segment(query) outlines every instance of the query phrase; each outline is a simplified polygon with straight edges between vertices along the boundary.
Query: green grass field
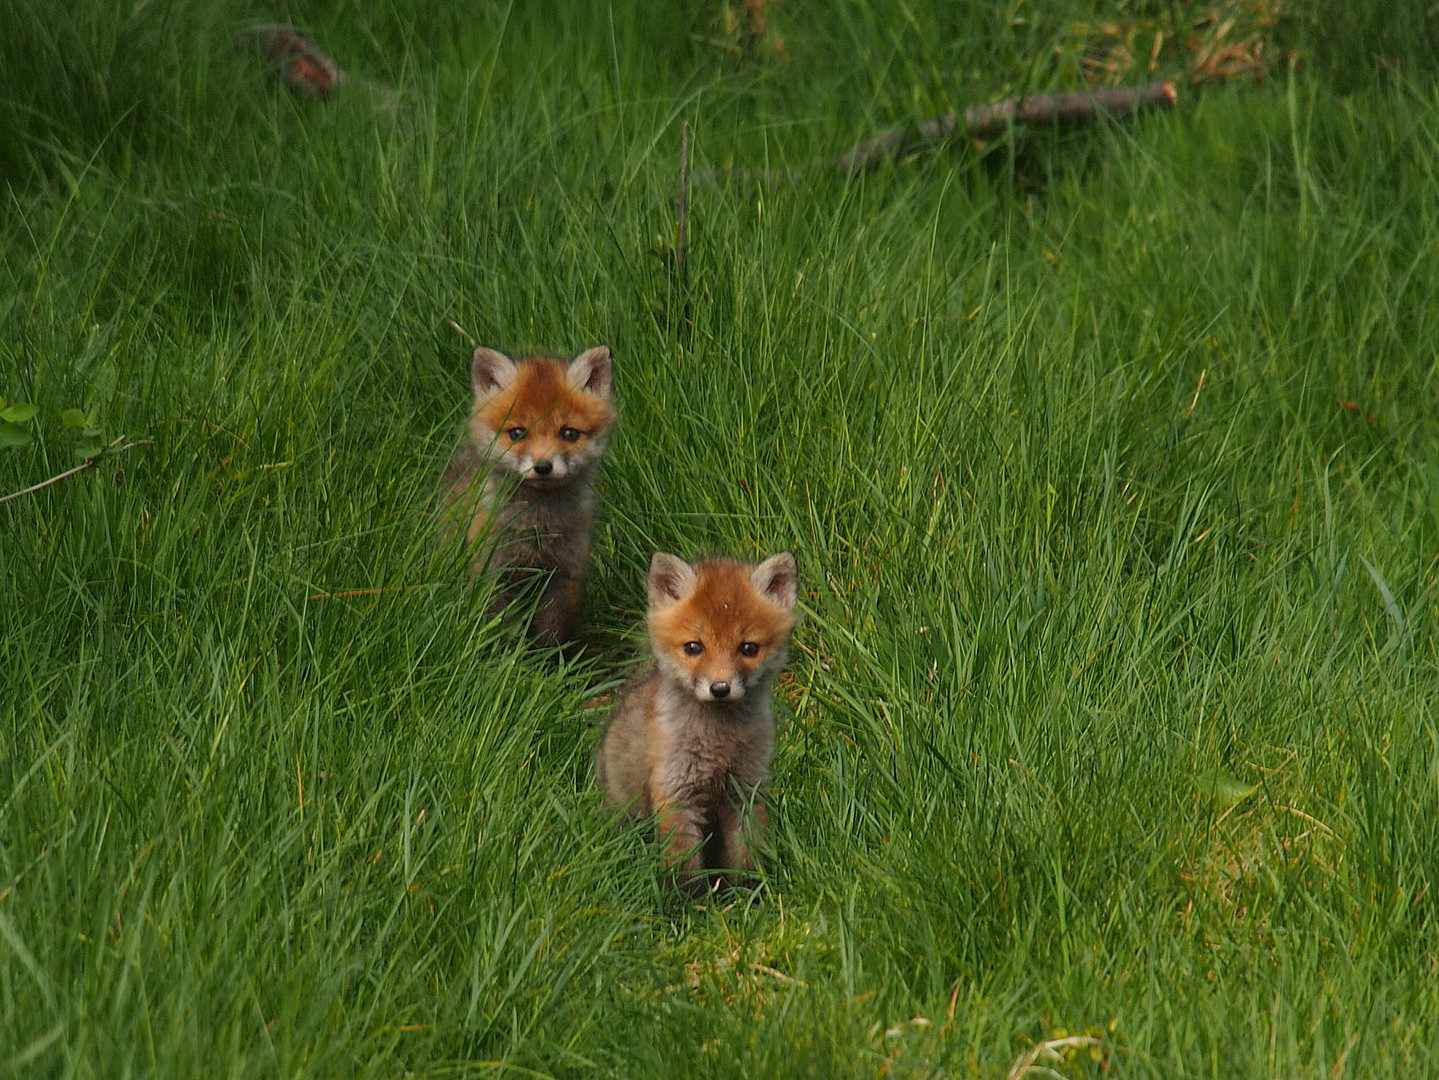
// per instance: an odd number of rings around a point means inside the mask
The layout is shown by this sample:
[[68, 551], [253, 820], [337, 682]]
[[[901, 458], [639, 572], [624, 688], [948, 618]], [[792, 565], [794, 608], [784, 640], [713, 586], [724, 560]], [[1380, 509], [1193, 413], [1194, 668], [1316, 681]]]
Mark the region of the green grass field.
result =
[[[1425, 7], [1308, 3], [1267, 29], [1266, 79], [1190, 86], [1180, 44], [1160, 49], [1157, 72], [1181, 77], [1179, 109], [1090, 130], [952, 147], [852, 176], [819, 163], [877, 128], [1019, 93], [1077, 86], [1094, 26], [1146, 20], [1177, 44], [1208, 8], [1176, 2], [1019, 0], [993, 5], [787, 0], [757, 57], [723, 26], [719, 4], [294, 3], [287, 11], [207, 0], [58, 7], [22, 0], [0, 45], [0, 397], [36, 405], [28, 445], [0, 448], [0, 496], [61, 473], [86, 441], [136, 443], [86, 472], [0, 505], [0, 1073], [22, 1077], [1019, 1077], [1143, 1077], [1404, 1078], [1439, 1074], [1439, 241], [1439, 17]], [[590, 755], [612, 691], [642, 647], [644, 568], [653, 549], [756, 557], [790, 547], [800, 559], [804, 616], [781, 691], [768, 876], [759, 887], [696, 908], [670, 889], [651, 835], [613, 829], [590, 779]], [[606, 470], [581, 662], [532, 656], [434, 538], [428, 505], [466, 409], [468, 344], [443, 318], [506, 351], [613, 346], [621, 423]], [[230, 39], [239, 27], [280, 19], [305, 27], [352, 72], [396, 88], [399, 108], [358, 87], [326, 105], [298, 103]], [[741, 170], [691, 190], [688, 296], [672, 272], [680, 126], [690, 122], [695, 169]], [[75, 408], [98, 435], [61, 422]]]

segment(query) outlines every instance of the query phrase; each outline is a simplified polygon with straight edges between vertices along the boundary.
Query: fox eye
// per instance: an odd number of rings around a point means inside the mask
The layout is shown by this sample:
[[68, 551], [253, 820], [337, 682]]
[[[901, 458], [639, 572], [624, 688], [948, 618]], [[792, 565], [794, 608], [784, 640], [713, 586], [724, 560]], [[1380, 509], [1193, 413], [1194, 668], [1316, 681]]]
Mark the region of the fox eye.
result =
[[704, 647], [702, 643], [698, 641], [688, 641], [683, 646], [683, 650], [686, 655], [691, 656], [697, 656], [704, 652]]
[[517, 442], [521, 441], [526, 437], [527, 429], [521, 426], [516, 426], [507, 430], [506, 434], [512, 442]]
[[749, 658], [757, 656], [760, 650], [760, 646], [756, 643], [752, 641], [744, 641], [738, 647], [739, 655]]
[[564, 426], [559, 431], [559, 438], [563, 441], [569, 443], [573, 443], [578, 441], [582, 433], [577, 429], [571, 426]]

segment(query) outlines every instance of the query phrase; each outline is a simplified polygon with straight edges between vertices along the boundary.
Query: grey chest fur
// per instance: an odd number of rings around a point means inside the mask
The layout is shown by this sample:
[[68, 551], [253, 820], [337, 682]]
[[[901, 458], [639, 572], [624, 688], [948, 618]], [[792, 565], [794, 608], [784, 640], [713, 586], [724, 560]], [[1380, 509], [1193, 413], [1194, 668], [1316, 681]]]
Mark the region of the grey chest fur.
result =
[[533, 490], [522, 488], [515, 491], [497, 515], [499, 532], [496, 556], [500, 565], [555, 570], [572, 577], [581, 573], [588, 558], [589, 532], [595, 509], [595, 494], [582, 478], [559, 488]]

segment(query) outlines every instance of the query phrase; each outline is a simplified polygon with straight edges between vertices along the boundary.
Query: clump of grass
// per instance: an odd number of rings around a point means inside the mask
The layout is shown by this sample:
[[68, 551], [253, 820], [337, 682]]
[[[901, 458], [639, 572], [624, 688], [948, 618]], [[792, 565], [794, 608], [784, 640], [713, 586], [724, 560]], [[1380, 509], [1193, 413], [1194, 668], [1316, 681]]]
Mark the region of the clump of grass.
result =
[[[1078, 135], [1038, 134], [979, 158], [960, 148], [856, 177], [809, 168], [867, 128], [1033, 83], [1036, 49], [1075, 19], [1128, 19], [1132, 5], [1027, 5], [1023, 23], [948, 5], [784, 10], [785, 57], [741, 66], [706, 40], [714, 12], [316, 5], [292, 13], [345, 67], [396, 87], [399, 110], [340, 95], [321, 109], [293, 101], [229, 46], [232, 31], [267, 14], [196, 3], [20, 19], [34, 62], [0, 68], [2, 91], [31, 117], [7, 134], [0, 396], [38, 404], [33, 444], [0, 450], [0, 494], [73, 465], [62, 410], [144, 445], [1, 507], [0, 1065], [18, 1075], [530, 1074], [1005, 1076], [1042, 1066], [1063, 1075], [1417, 1076], [1433, 1063], [1436, 857], [1434, 360], [1439, 328], [1427, 299], [1438, 100], [1423, 76], [1338, 81], [1339, 25], [1288, 24], [1308, 66], [1246, 93], [1213, 89], [1178, 113]], [[591, 787], [592, 739], [640, 636], [643, 567], [656, 546], [687, 553], [797, 551], [806, 608], [785, 682], [768, 869], [761, 887], [694, 908], [671, 893], [644, 832], [614, 830]], [[613, 346], [620, 410], [587, 609], [592, 654], [572, 664], [536, 658], [434, 537], [427, 506], [464, 414], [467, 347], [443, 318], [500, 348]], [[695, 170], [754, 165], [803, 180], [695, 187], [689, 210], [689, 290], [680, 298], [665, 263], [681, 120], [693, 123]], [[1395, 39], [1348, 21], [1376, 49]]]

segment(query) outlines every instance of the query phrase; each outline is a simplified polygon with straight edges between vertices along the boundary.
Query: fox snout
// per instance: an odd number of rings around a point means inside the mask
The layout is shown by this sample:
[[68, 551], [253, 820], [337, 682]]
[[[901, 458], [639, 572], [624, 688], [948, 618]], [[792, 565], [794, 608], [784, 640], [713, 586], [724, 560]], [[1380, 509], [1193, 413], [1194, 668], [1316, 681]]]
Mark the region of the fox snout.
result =
[[733, 701], [743, 698], [745, 691], [745, 680], [742, 672], [736, 670], [728, 672], [710, 672], [700, 671], [695, 675], [692, 685], [694, 696], [701, 701]]
[[537, 447], [533, 452], [523, 452], [517, 449], [511, 449], [507, 456], [509, 468], [524, 482], [552, 482], [568, 478], [572, 472], [571, 463], [567, 455], [557, 450], [550, 452]]

